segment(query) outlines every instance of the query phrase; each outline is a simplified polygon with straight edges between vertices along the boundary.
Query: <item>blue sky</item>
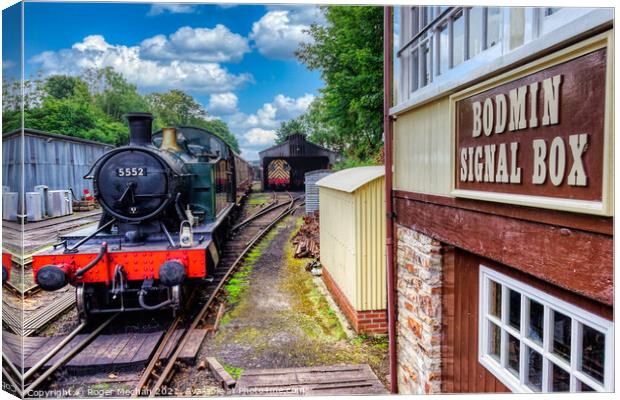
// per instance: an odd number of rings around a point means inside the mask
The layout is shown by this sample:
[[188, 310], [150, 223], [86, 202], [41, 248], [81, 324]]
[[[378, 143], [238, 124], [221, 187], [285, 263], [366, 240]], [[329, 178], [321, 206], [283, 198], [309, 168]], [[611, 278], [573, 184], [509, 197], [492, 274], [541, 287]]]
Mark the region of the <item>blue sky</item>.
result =
[[[179, 88], [191, 94], [205, 106], [209, 115], [225, 120], [239, 139], [245, 158], [257, 159], [257, 151], [273, 144], [274, 132], [280, 122], [302, 114], [323, 85], [318, 72], [308, 70], [294, 58], [293, 51], [299, 43], [310, 39], [303, 31], [313, 22], [324, 23], [317, 7], [309, 5], [299, 6], [230, 6], [181, 4], [63, 3], [34, 3], [25, 3], [25, 74], [77, 74], [87, 67], [113, 66], [143, 93]], [[17, 73], [19, 69], [19, 52], [10, 49], [18, 44], [7, 35], [10, 9], [3, 12], [3, 74]]]

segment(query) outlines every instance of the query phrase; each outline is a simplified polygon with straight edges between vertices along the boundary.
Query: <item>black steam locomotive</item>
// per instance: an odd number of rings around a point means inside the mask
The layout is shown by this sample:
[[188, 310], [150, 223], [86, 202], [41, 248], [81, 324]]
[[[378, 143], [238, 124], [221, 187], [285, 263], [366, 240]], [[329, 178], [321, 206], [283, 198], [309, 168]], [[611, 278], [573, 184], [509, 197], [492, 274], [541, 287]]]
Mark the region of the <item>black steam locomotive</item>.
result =
[[242, 159], [219, 137], [203, 129], [188, 127], [166, 128], [152, 135], [152, 115], [143, 113], [134, 113], [127, 116], [130, 132], [130, 144], [110, 151], [95, 161], [85, 179], [93, 179], [94, 194], [104, 211], [97, 227], [83, 229], [61, 237], [61, 245], [49, 252], [32, 257], [35, 279], [42, 289], [52, 291], [71, 284], [76, 286], [78, 312], [83, 319], [92, 313], [179, 308], [182, 289], [188, 280], [208, 279], [219, 260], [219, 253], [232, 215], [241, 197], [250, 189], [252, 174], [251, 166]]

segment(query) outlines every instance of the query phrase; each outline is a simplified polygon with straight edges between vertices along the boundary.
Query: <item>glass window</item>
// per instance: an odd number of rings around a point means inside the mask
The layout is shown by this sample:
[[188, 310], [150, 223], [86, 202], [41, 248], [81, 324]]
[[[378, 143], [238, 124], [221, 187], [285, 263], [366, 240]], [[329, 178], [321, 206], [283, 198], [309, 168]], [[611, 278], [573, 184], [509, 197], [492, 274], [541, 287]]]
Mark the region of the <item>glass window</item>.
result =
[[519, 377], [520, 363], [520, 341], [512, 335], [508, 335], [508, 368], [515, 376]]
[[518, 330], [520, 329], [521, 307], [521, 296], [519, 292], [509, 289], [509, 325]]
[[604, 365], [605, 359], [604, 355], [605, 351], [605, 335], [598, 331], [586, 325], [583, 326], [582, 347], [582, 361], [581, 370], [591, 377], [600, 382], [603, 382], [604, 376]]
[[543, 305], [533, 300], [529, 300], [529, 318], [528, 337], [542, 346], [543, 340], [543, 331], [544, 309]]
[[453, 23], [452, 21], [453, 29], [453, 60], [452, 67], [456, 66], [464, 61], [465, 37], [465, 24], [462, 10], [453, 17]]
[[411, 91], [414, 91], [418, 89], [418, 85], [419, 65], [419, 54], [418, 50], [416, 50], [412, 52], [411, 58], [412, 62], [411, 69]]
[[494, 281], [490, 281], [490, 296], [489, 313], [492, 315], [497, 317], [501, 319], [501, 310], [502, 296], [501, 285]]
[[491, 355], [495, 357], [498, 362], [500, 360], [501, 350], [501, 329], [495, 324], [491, 323], [490, 326], [491, 331], [490, 334], [490, 344], [489, 351]]
[[556, 311], [553, 314], [553, 353], [570, 362], [571, 334], [571, 318]]
[[499, 42], [501, 37], [501, 8], [497, 7], [492, 7], [487, 9], [487, 22], [486, 26], [487, 32], [486, 48], [490, 48]]
[[557, 298], [484, 266], [480, 266], [481, 282], [480, 328], [482, 346], [479, 362], [493, 372], [498, 379], [515, 392], [609, 391], [613, 390], [613, 361], [604, 356], [613, 352], [613, 323]]
[[432, 69], [430, 49], [428, 42], [421, 46], [422, 64], [421, 79], [420, 86], [426, 86], [431, 80], [431, 75]]
[[449, 68], [449, 35], [447, 23], [441, 27], [439, 29], [439, 74], [445, 73]]
[[560, 367], [554, 364], [553, 363], [552, 374], [552, 392], [566, 392], [570, 391], [570, 374]]
[[533, 391], [538, 392], [542, 392], [542, 381], [543, 359], [541, 354], [535, 350], [531, 348], [527, 347], [527, 353], [528, 359], [527, 368], [526, 383]]
[[469, 12], [469, 58], [474, 57], [482, 51], [483, 33], [483, 18], [484, 8], [480, 7], [472, 7]]

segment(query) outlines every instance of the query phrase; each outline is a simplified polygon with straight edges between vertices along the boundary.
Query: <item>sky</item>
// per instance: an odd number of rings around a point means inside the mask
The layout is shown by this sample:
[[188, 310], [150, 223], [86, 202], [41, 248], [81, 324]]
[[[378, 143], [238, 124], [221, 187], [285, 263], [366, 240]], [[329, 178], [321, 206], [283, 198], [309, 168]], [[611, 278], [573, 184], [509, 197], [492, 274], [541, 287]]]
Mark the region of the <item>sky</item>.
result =
[[[293, 52], [301, 42], [308, 42], [312, 39], [304, 32], [311, 23], [325, 23], [318, 7], [310, 5], [296, 6], [162, 4], [84, 3], [54, 3], [26, 2], [24, 12], [24, 71], [26, 78], [38, 74], [78, 74], [86, 68], [112, 66], [143, 93], [181, 89], [194, 96], [205, 108], [209, 116], [224, 119], [237, 137], [244, 157], [249, 160], [258, 159], [258, 151], [274, 144], [275, 130], [281, 122], [303, 114], [323, 85], [318, 71], [311, 71], [295, 59]], [[17, 28], [17, 6], [3, 11], [3, 72], [5, 76], [19, 73], [19, 43], [12, 34]]]

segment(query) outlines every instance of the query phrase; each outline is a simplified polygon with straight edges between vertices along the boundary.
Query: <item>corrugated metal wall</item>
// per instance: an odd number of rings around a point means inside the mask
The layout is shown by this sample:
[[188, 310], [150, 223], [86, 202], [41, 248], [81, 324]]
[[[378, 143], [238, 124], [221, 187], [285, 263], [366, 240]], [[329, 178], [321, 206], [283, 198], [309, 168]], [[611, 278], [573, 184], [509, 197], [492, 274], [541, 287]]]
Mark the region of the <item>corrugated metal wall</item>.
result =
[[330, 170], [318, 170], [316, 171], [312, 171], [305, 174], [305, 208], [306, 214], [310, 214], [315, 212], [319, 210], [319, 189], [316, 182], [322, 178], [334, 172]]
[[[92, 180], [87, 180], [83, 178], [97, 158], [112, 147], [108, 145], [68, 141], [56, 138], [25, 134], [24, 139], [24, 186], [26, 192], [33, 191], [36, 185], [47, 185], [52, 190], [72, 188], [78, 197], [86, 187], [92, 191]], [[11, 191], [18, 191], [18, 168], [19, 160], [16, 151], [19, 147], [20, 136], [16, 135], [3, 140], [2, 146], [3, 156], [3, 186], [9, 186]]]
[[386, 308], [386, 272], [385, 231], [386, 227], [385, 212], [385, 178], [381, 177], [370, 182], [354, 192], [356, 212], [357, 272], [358, 301], [356, 306], [357, 310], [377, 310]]
[[323, 187], [320, 188], [320, 224], [321, 262], [357, 311], [386, 309], [386, 303], [385, 217], [385, 180], [383, 176], [366, 184], [352, 193], [348, 193]]
[[320, 210], [320, 246], [321, 262], [353, 306], [357, 305], [357, 297], [356, 248], [355, 232], [356, 228], [355, 200], [353, 194], [322, 187], [319, 192]]

